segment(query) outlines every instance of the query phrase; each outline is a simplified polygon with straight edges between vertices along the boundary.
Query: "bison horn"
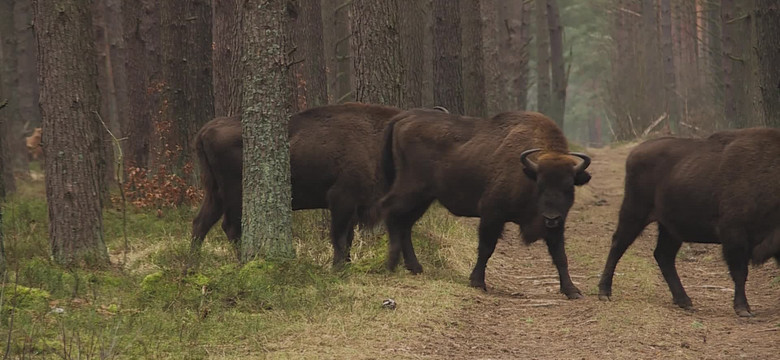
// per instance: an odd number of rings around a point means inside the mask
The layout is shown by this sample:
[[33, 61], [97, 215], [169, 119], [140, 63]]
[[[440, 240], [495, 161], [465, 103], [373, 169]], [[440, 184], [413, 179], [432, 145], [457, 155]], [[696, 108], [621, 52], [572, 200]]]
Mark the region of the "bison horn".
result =
[[445, 107], [441, 106], [434, 106], [433, 109], [436, 110], [443, 112], [447, 114], [449, 114], [449, 112]]
[[528, 158], [528, 156], [534, 153], [541, 151], [541, 149], [537, 148], [533, 148], [535, 149], [530, 149], [525, 151], [521, 153], [520, 159], [523, 165], [528, 169], [536, 173], [538, 172], [538, 165], [534, 162]]
[[590, 164], [591, 162], [591, 158], [587, 155], [583, 153], [573, 152], [568, 153], [573, 156], [580, 157], [583, 161], [578, 164], [574, 166], [574, 169], [575, 173], [578, 173], [585, 170]]

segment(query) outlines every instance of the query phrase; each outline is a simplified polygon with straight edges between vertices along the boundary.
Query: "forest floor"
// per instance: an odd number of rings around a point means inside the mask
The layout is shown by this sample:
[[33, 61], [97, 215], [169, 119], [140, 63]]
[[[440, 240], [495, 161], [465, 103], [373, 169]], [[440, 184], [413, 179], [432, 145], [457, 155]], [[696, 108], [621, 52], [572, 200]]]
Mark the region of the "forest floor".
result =
[[[575, 204], [568, 218], [566, 234], [571, 277], [586, 297], [569, 301], [560, 293], [557, 275], [543, 240], [527, 246], [520, 240], [517, 227], [509, 224], [486, 271], [487, 292], [468, 287], [468, 276], [476, 258], [476, 219], [451, 217], [441, 206], [433, 206], [414, 229], [415, 248], [426, 272], [415, 277], [402, 269], [390, 274], [384, 268], [387, 235], [362, 233], [356, 238], [350, 266], [339, 272], [330, 268], [331, 250], [320, 212], [295, 212], [293, 229], [298, 259], [288, 265], [258, 261], [240, 266], [217, 224], [204, 244], [201, 267], [195, 275], [181, 276], [189, 245], [188, 234], [196, 206], [175, 209], [129, 211], [127, 229], [129, 252], [124, 260], [123, 217], [115, 206], [104, 210], [103, 223], [114, 268], [100, 271], [64, 269], [52, 263], [48, 256], [47, 211], [41, 176], [23, 182], [19, 192], [4, 208], [5, 241], [10, 271], [3, 276], [0, 294], [0, 352], [19, 358], [133, 358], [240, 359], [245, 358], [422, 359], [691, 359], [776, 359], [780, 337], [780, 272], [774, 262], [751, 268], [746, 290], [755, 318], [741, 319], [732, 310], [733, 285], [717, 245], [684, 244], [678, 256], [678, 271], [696, 310], [690, 312], [677, 308], [653, 258], [656, 229], [651, 224], [618, 263], [611, 302], [599, 301], [597, 283], [608, 252], [622, 198], [625, 158], [634, 144], [586, 150], [593, 157], [591, 183], [577, 189]], [[395, 311], [382, 307], [383, 299], [395, 299]]]
[[577, 201], [567, 222], [567, 248], [571, 275], [586, 298], [569, 301], [560, 292], [556, 273], [542, 240], [527, 247], [520, 240], [517, 227], [508, 227], [489, 263], [486, 278], [489, 292], [474, 291], [469, 295], [473, 300], [446, 320], [451, 325], [422, 338], [408, 339], [409, 357], [498, 359], [513, 358], [544, 359], [736, 359], [777, 359], [780, 333], [780, 272], [773, 261], [750, 269], [746, 294], [756, 317], [748, 319], [738, 318], [732, 310], [733, 285], [718, 245], [684, 244], [677, 260], [679, 275], [696, 309], [692, 312], [684, 311], [675, 305], [652, 255], [657, 233], [655, 224], [649, 225], [619, 263], [614, 281], [612, 301], [606, 302], [598, 300], [598, 282], [609, 248], [623, 194], [624, 160], [634, 145], [623, 145], [615, 148], [587, 149], [593, 160], [590, 170], [593, 176], [590, 183], [578, 191]]

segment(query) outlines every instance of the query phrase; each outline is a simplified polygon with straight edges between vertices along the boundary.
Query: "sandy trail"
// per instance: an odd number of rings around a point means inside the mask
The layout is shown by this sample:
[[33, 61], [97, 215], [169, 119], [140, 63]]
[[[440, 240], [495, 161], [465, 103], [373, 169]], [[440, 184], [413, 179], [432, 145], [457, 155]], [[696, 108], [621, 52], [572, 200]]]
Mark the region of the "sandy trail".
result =
[[[771, 359], [780, 356], [780, 272], [773, 261], [749, 270], [747, 296], [757, 317], [750, 319], [737, 318], [732, 309], [733, 286], [717, 245], [684, 244], [678, 259], [678, 271], [695, 308], [694, 312], [684, 311], [673, 304], [670, 293], [652, 256], [656, 234], [655, 225], [651, 224], [629, 250], [618, 266], [614, 281], [612, 302], [598, 301], [597, 284], [609, 247], [623, 193], [624, 161], [632, 146], [622, 146], [617, 148], [590, 149], [592, 182], [577, 191], [578, 195], [567, 224], [567, 249], [573, 280], [585, 295], [584, 299], [569, 301], [560, 293], [556, 272], [542, 240], [526, 247], [519, 238], [517, 226], [508, 226], [489, 264], [486, 279], [489, 290], [486, 294], [474, 289], [472, 301], [453, 318], [432, 328], [445, 329], [420, 339], [410, 340], [409, 353], [425, 358], [534, 359], [722, 359], [729, 358]], [[474, 224], [475, 219], [463, 219]]]

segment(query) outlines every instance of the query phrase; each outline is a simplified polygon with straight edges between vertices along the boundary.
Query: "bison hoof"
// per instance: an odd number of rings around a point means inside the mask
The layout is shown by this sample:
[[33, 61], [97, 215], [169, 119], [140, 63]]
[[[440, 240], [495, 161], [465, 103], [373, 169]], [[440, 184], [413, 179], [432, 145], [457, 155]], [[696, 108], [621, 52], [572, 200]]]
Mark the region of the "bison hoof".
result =
[[754, 314], [747, 308], [743, 308], [745, 307], [741, 308], [736, 308], [735, 311], [738, 316], [743, 317], [754, 317]]
[[476, 288], [478, 288], [484, 291], [484, 292], [488, 292], [487, 291], [486, 283], [483, 281], [475, 280], [471, 280], [470, 282], [470, 286]]
[[681, 308], [685, 310], [692, 311], [694, 310], [692, 303], [690, 299], [686, 299], [688, 300], [683, 300], [675, 301], [675, 305], [676, 304]]
[[422, 274], [423, 270], [422, 266], [418, 263], [419, 264], [408, 265], [406, 266], [407, 270], [411, 272], [414, 275]]
[[611, 301], [611, 295], [607, 294], [599, 294], [598, 298], [602, 301]]
[[572, 293], [567, 293], [566, 295], [569, 300], [580, 299], [585, 297], [579, 292], [570, 292]]

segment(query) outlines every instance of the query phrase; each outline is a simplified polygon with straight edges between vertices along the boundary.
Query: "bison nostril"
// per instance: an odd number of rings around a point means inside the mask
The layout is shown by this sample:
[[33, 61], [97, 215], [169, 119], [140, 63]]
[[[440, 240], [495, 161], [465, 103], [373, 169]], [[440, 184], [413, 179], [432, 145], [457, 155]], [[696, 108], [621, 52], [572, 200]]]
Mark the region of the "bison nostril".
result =
[[559, 226], [561, 222], [561, 216], [557, 216], [543, 215], [545, 226], [549, 228], [554, 228]]

